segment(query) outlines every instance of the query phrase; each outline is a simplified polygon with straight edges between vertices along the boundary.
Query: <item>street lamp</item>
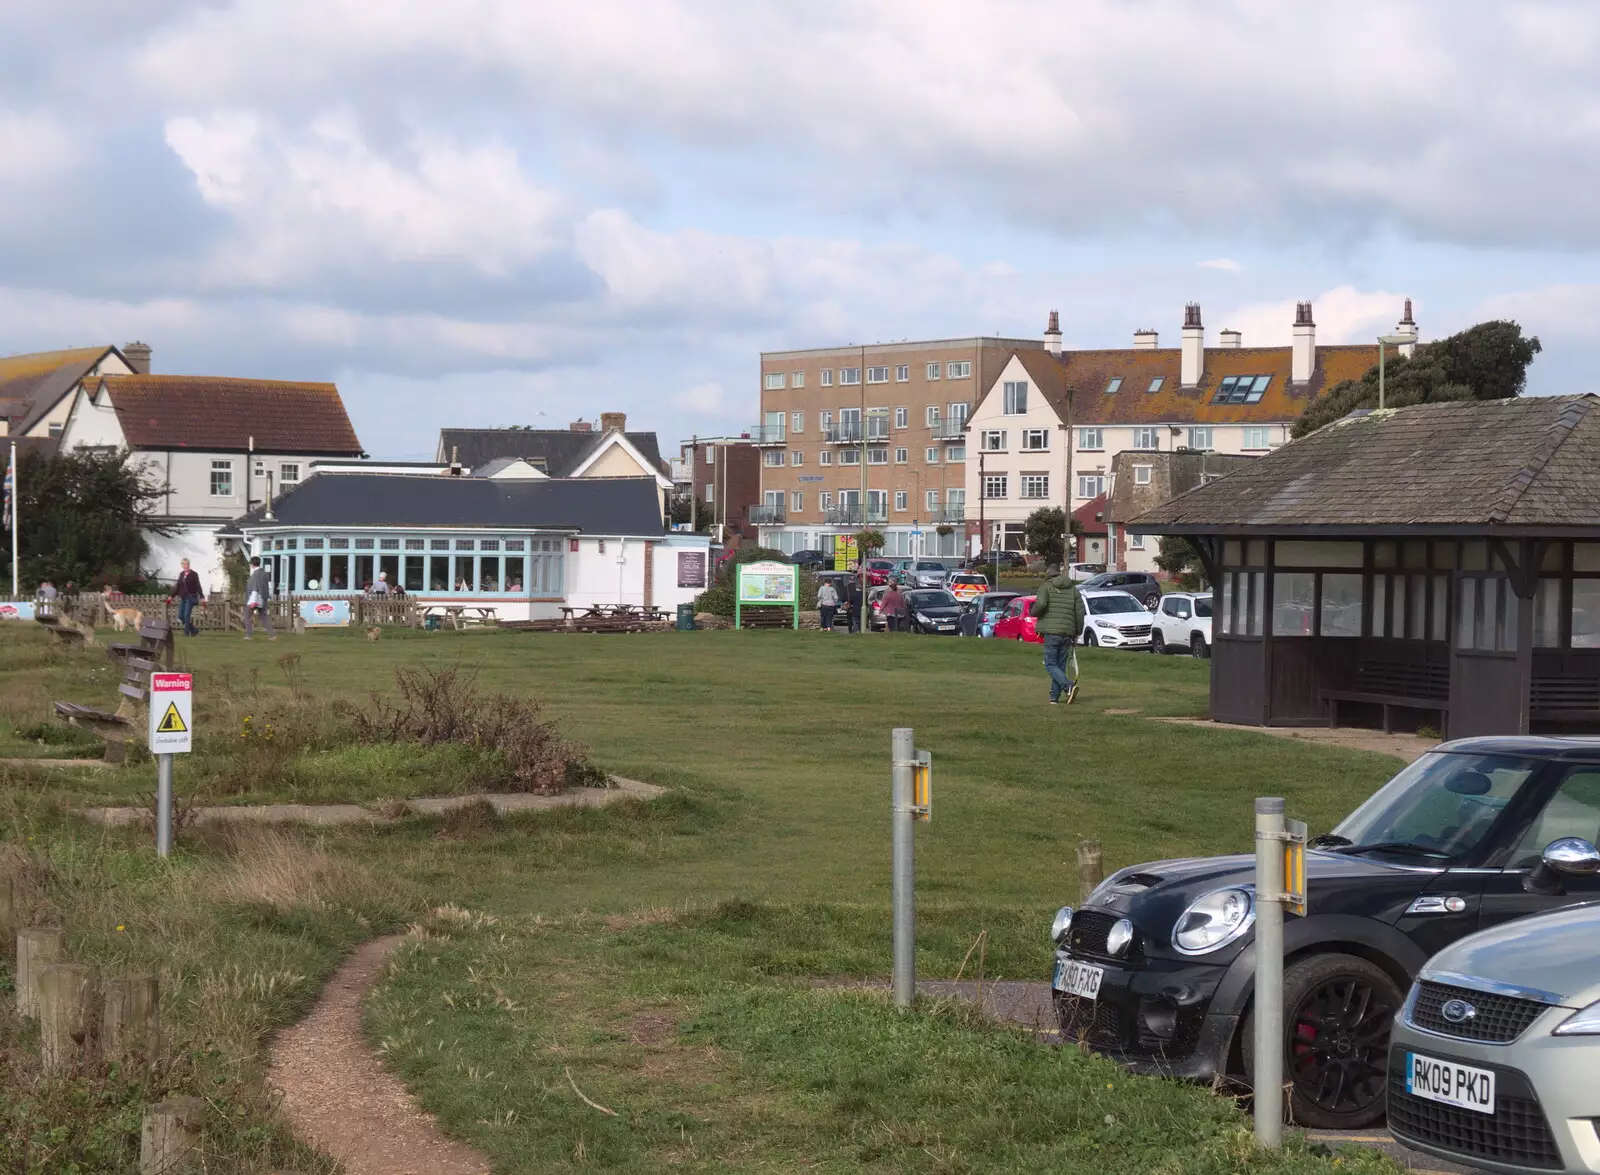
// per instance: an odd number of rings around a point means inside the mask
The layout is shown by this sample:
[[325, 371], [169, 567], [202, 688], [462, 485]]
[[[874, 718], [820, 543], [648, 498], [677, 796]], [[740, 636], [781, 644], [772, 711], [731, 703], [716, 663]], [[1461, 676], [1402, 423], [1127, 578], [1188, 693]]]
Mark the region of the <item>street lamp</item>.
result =
[[1409, 344], [1413, 344], [1417, 341], [1414, 335], [1404, 334], [1391, 334], [1376, 337], [1379, 343], [1380, 353], [1379, 373], [1380, 371], [1378, 408], [1382, 410], [1385, 406], [1385, 346], [1401, 346]]

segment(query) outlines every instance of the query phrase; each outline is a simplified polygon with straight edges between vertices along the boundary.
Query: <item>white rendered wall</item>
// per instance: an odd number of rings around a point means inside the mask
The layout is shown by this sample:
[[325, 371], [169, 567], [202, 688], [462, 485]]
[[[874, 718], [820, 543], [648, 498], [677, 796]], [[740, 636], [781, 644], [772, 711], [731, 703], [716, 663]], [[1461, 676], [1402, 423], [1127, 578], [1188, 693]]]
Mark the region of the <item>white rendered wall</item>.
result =
[[[981, 453], [984, 475], [1007, 474], [1007, 497], [982, 500], [981, 509], [987, 527], [997, 522], [1021, 523], [1036, 509], [1053, 506], [1066, 508], [1072, 488], [1066, 485], [1068, 435], [1060, 418], [1031, 379], [1021, 361], [1013, 355], [970, 418], [965, 460], [966, 518], [969, 523], [979, 518], [982, 481], [979, 470]], [[1022, 380], [1028, 382], [1027, 413], [1007, 416], [1004, 411], [1003, 383]], [[1022, 499], [1020, 475], [1024, 472], [1046, 472], [1050, 477], [1048, 499]], [[1029, 429], [1045, 429], [1050, 447], [1047, 451], [1021, 451], [1021, 431]], [[1001, 428], [1008, 433], [1005, 452], [983, 452], [980, 448], [982, 431]]]

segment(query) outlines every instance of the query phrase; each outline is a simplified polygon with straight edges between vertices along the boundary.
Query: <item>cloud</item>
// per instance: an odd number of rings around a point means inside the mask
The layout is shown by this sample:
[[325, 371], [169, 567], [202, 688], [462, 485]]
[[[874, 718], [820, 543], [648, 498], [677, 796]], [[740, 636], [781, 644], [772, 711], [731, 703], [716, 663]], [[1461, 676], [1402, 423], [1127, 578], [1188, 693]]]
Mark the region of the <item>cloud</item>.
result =
[[[1317, 345], [1369, 342], [1392, 328], [1402, 315], [1404, 296], [1386, 291], [1360, 291], [1349, 285], [1340, 285], [1312, 297]], [[1226, 310], [1221, 319], [1214, 319], [1222, 328], [1241, 330], [1244, 346], [1286, 346], [1291, 343], [1297, 298], [1254, 303]], [[1420, 313], [1421, 305], [1413, 307]]]
[[1224, 271], [1235, 273], [1241, 272], [1243, 267], [1239, 262], [1229, 258], [1216, 258], [1198, 262], [1196, 267]]
[[672, 400], [673, 406], [681, 411], [698, 416], [718, 416], [727, 410], [723, 386], [719, 382], [711, 381], [694, 386], [675, 395]]
[[0, 183], [14, 185], [47, 180], [67, 172], [82, 159], [79, 145], [66, 125], [49, 113], [0, 110]]

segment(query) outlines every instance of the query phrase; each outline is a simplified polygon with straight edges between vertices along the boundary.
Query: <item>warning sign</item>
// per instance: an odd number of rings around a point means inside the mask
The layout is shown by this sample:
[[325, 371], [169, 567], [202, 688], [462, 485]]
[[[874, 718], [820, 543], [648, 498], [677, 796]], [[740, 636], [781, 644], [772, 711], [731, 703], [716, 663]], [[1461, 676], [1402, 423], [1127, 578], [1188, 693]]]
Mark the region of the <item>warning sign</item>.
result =
[[155, 672], [150, 676], [150, 692], [148, 744], [151, 752], [157, 754], [188, 753], [192, 747], [192, 674]]

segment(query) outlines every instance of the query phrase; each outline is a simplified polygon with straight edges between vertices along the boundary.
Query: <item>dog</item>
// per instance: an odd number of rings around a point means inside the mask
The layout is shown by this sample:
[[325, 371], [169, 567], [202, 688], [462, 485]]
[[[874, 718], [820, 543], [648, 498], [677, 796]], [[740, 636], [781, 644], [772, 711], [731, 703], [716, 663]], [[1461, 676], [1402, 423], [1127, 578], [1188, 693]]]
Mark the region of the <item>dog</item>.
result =
[[138, 609], [131, 607], [113, 607], [110, 601], [102, 600], [103, 605], [116, 631], [120, 632], [130, 628], [136, 631], [142, 626], [143, 618], [142, 614]]
[[381, 638], [381, 629], [376, 626], [367, 629], [366, 636], [369, 641], [376, 642]]

